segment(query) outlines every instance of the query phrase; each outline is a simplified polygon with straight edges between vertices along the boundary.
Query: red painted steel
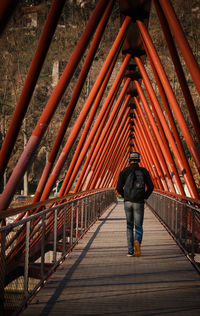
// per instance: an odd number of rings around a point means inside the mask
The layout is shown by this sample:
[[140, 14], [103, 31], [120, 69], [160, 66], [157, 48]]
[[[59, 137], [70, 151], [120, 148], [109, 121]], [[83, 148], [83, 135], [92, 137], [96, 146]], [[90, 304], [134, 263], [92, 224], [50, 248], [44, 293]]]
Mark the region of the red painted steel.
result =
[[[79, 143], [74, 154], [71, 162], [66, 174], [63, 184], [63, 188], [61, 187], [60, 191], [60, 195], [63, 195], [61, 193], [64, 187], [65, 191], [64, 195], [66, 195], [69, 191], [78, 172], [88, 150], [88, 149], [92, 142], [93, 137], [94, 139], [95, 131], [92, 135], [93, 128], [83, 146], [82, 148], [82, 140], [86, 138], [85, 137], [84, 132], [80, 139]], [[111, 74], [116, 60], [116, 56], [110, 68], [98, 93], [93, 106], [90, 114], [89, 119], [90, 119], [91, 114], [93, 117], [93, 113], [96, 108], [99, 104], [102, 97], [103, 92], [104, 92]], [[97, 119], [100, 125], [100, 123], [99, 114]], [[67, 186], [66, 188], [66, 184], [67, 182]], [[100, 113], [101, 115], [101, 110]]]
[[146, 27], [144, 23], [140, 21], [136, 21], [150, 54], [155, 67], [163, 86], [168, 99], [176, 117], [178, 123], [182, 133], [184, 137], [189, 150], [194, 160], [199, 171], [200, 171], [200, 156], [198, 152], [189, 130], [186, 123], [179, 106], [173, 93], [173, 92], [166, 75], [161, 63], [158, 55], [155, 49], [149, 34]]
[[[153, 112], [158, 114], [158, 118], [161, 122], [165, 133], [162, 137], [164, 144], [165, 148], [166, 147], [168, 146], [167, 140], [165, 140], [165, 134], [169, 143], [170, 144], [178, 165], [180, 171], [184, 178], [191, 195], [191, 197], [196, 198], [198, 198], [198, 192], [193, 178], [191, 172], [187, 159], [186, 159], [185, 155], [181, 157], [178, 150], [173, 137], [171, 133], [170, 129], [167, 123], [162, 110], [155, 94], [148, 76], [144, 67], [140, 59], [136, 57], [135, 58], [135, 59], [140, 70], [143, 80], [145, 86], [148, 94], [150, 98], [152, 106]], [[160, 133], [161, 132], [162, 128], [159, 128]]]
[[[144, 126], [142, 126], [142, 125], [136, 110], [135, 109], [135, 113], [137, 122], [136, 127], [136, 132], [137, 130], [137, 126], [139, 130], [137, 134], [135, 132], [136, 138], [137, 136], [140, 137], [140, 135], [142, 139], [140, 139], [141, 145], [142, 146], [144, 151], [147, 156], [152, 161], [148, 164], [152, 167], [148, 170], [152, 170], [153, 175], [155, 171], [156, 175], [156, 177], [159, 185], [159, 188], [164, 189], [168, 192], [168, 188], [165, 182], [159, 163], [159, 162], [152, 145], [151, 147], [151, 142], [148, 135], [147, 131], [146, 131]], [[160, 177], [162, 178], [163, 182], [161, 182]]]
[[86, 27], [75, 48], [62, 75], [47, 104], [40, 119], [37, 124], [35, 129], [26, 146], [8, 182], [0, 198], [0, 209], [6, 209], [11, 201], [16, 189], [17, 184], [20, 182], [42, 138], [61, 98], [80, 60], [83, 55], [86, 48], [97, 26], [99, 21], [103, 14], [107, 5], [107, 0], [99, 0], [88, 22]]
[[135, 139], [139, 144], [139, 150], [138, 150], [141, 154], [142, 159], [144, 167], [148, 170], [151, 176], [155, 188], [161, 188], [159, 187], [165, 188], [162, 186], [162, 182], [160, 180], [158, 173], [156, 173], [155, 165], [153, 163], [150, 156], [145, 147], [145, 146], [144, 142], [141, 142], [141, 136], [139, 132], [138, 134], [137, 131], [138, 127], [137, 125], [136, 131], [137, 135], [136, 133], [135, 137], [136, 135]]
[[[124, 153], [128, 147], [129, 137], [129, 133], [127, 128], [127, 131], [123, 134], [122, 138], [121, 147], [116, 148], [115, 152], [115, 156], [118, 157], [123, 157]], [[111, 187], [112, 185], [113, 187], [113, 182], [115, 177], [114, 174], [115, 174], [116, 166], [118, 162], [117, 160], [113, 161], [112, 168], [111, 168], [109, 173], [107, 175], [107, 180], [106, 180], [104, 185], [107, 186], [109, 183]]]
[[[160, 147], [156, 140], [156, 137], [152, 128], [151, 126], [152, 134], [151, 134], [150, 129], [144, 115], [142, 111], [139, 103], [136, 97], [135, 99], [134, 97], [135, 103], [137, 106], [137, 110], [139, 113], [143, 123], [143, 125], [148, 136], [150, 143], [152, 147], [152, 151], [151, 151], [153, 155], [155, 166], [156, 166], [160, 176], [163, 181], [163, 184], [167, 192], [168, 191], [168, 187], [170, 191], [175, 192], [175, 189], [173, 184], [169, 173], [162, 153], [160, 149]], [[154, 139], [152, 135], [153, 133], [154, 137]]]
[[[95, 135], [97, 131], [98, 126], [100, 127], [99, 130], [100, 132], [102, 128], [99, 126], [102, 125], [102, 127], [104, 123], [103, 123], [108, 115], [108, 109], [112, 104], [111, 99], [110, 101], [108, 97], [104, 104], [93, 127], [89, 136], [87, 142], [84, 147], [82, 151], [81, 156], [78, 160], [76, 164], [75, 168], [72, 174], [72, 176], [70, 176], [71, 174], [68, 175], [68, 183], [65, 191], [65, 195], [69, 190], [70, 189], [78, 170], [80, 166], [81, 160], [82, 160], [81, 157], [84, 158], [89, 147], [89, 146], [94, 138]], [[128, 84], [127, 85], [125, 88], [125, 92], [127, 90]], [[115, 89], [115, 87], [114, 86], [113, 93]], [[107, 111], [107, 115], [106, 113]]]
[[[108, 147], [109, 139], [113, 134], [113, 127], [117, 114], [119, 111], [122, 100], [129, 85], [131, 80], [129, 77], [125, 82], [124, 86], [114, 107], [113, 108], [112, 112], [110, 114], [105, 126], [104, 127], [96, 145], [93, 155], [91, 159], [91, 162], [93, 166], [93, 170], [92, 171], [93, 175], [91, 179], [92, 182], [94, 175], [94, 170], [96, 169], [95, 175], [96, 174], [100, 171], [97, 171], [99, 167], [99, 163], [100, 165], [104, 160], [102, 156], [102, 152], [106, 152], [105, 151]], [[125, 102], [127, 105], [130, 97], [130, 95], [127, 95]], [[92, 183], [90, 183], [90, 187], [92, 187]]]
[[[168, 147], [165, 148], [164, 144], [154, 120], [152, 114], [141, 87], [138, 81], [134, 80], [135, 84], [141, 100], [146, 114], [150, 123], [152, 128], [152, 132], [154, 133], [154, 139], [157, 140], [161, 149], [160, 151], [158, 146], [159, 156], [159, 158], [163, 166], [163, 170], [165, 170], [167, 175], [167, 178], [170, 179], [172, 178], [176, 184], [177, 188], [182, 195], [185, 195], [180, 179], [172, 158], [171, 153]], [[166, 160], [164, 161], [162, 158], [162, 152], [163, 154]], [[170, 171], [171, 175], [168, 173], [168, 171], [167, 167], [168, 167]], [[171, 181], [167, 184], [171, 185]], [[172, 190], [173, 190], [173, 186], [170, 186]], [[167, 162], [167, 166], [166, 165], [165, 161], [166, 161]]]
[[[87, 166], [88, 166], [88, 162], [90, 158], [89, 159], [90, 154], [87, 158], [87, 162], [85, 162], [83, 169], [81, 173], [81, 175], [80, 175], [75, 188], [75, 192], [77, 192], [78, 189], [79, 191], [79, 186], [82, 180], [84, 175], [85, 175]], [[97, 125], [98, 123], [99, 125], [98, 119], [101, 117], [99, 116], [98, 115], [97, 121], [95, 123], [95, 129]], [[95, 146], [94, 143], [96, 141], [94, 141], [92, 146], [94, 147]], [[93, 133], [94, 134], [96, 133], [96, 129]], [[89, 136], [92, 138], [93, 138], [93, 135]], [[109, 102], [111, 101], [109, 101], [107, 105], [109, 105]], [[126, 21], [125, 19], [124, 23]], [[108, 98], [107, 100], [109, 100]], [[104, 109], [103, 111], [105, 111]], [[130, 23], [130, 20], [129, 21]], [[128, 25], [127, 26], [128, 28]], [[102, 118], [101, 119], [102, 121]], [[91, 153], [91, 150], [90, 151]]]
[[[121, 126], [116, 134], [113, 144], [107, 157], [106, 158], [106, 163], [103, 170], [102, 169], [102, 173], [99, 178], [99, 185], [103, 187], [107, 186], [108, 184], [109, 171], [111, 171], [113, 167], [113, 173], [113, 175], [116, 168], [117, 170], [117, 166], [119, 162], [118, 159], [119, 156], [120, 158], [120, 150], [122, 146], [122, 144], [124, 144], [124, 138], [127, 132], [127, 136], [128, 134], [128, 123], [129, 125], [127, 118], [128, 112], [129, 110], [127, 109], [126, 113], [125, 113], [123, 121], [121, 122]], [[98, 184], [97, 182], [97, 186], [98, 188]]]
[[137, 142], [138, 146], [138, 150], [141, 154], [142, 158], [143, 156], [142, 162], [142, 166], [146, 168], [149, 172], [151, 176], [152, 180], [156, 189], [158, 187], [156, 179], [157, 179], [155, 175], [152, 171], [153, 167], [153, 162], [151, 165], [150, 161], [148, 165], [148, 163], [145, 159], [145, 157], [149, 157], [146, 159], [150, 158], [149, 155], [148, 151], [147, 153], [147, 148], [145, 148], [144, 139], [142, 139], [142, 137], [140, 133], [140, 129], [139, 126], [136, 126], [135, 131], [135, 141]]
[[[127, 134], [126, 139], [123, 143], [123, 146], [122, 146], [118, 156], [116, 155], [117, 158], [114, 165], [113, 176], [112, 178], [113, 180], [111, 184], [114, 188], [115, 187], [117, 186], [117, 182], [118, 180], [119, 174], [128, 164], [129, 151], [127, 149], [128, 147], [129, 135], [127, 130]], [[116, 167], [117, 165], [119, 166], [118, 168]], [[107, 181], [108, 183], [109, 179], [109, 177]]]
[[200, 70], [198, 65], [193, 55], [192, 51], [188, 42], [186, 38], [179, 22], [177, 18], [173, 8], [169, 0], [159, 0], [161, 6], [168, 22], [171, 29], [176, 40], [176, 42], [183, 56], [189, 70], [192, 78], [194, 82], [199, 93], [200, 95]]
[[125, 33], [130, 23], [131, 19], [129, 16], [124, 21], [124, 22], [113, 45], [99, 74], [95, 84], [92, 89], [88, 98], [77, 120], [67, 141], [57, 162], [54, 167], [41, 196], [41, 201], [47, 198], [60, 172], [66, 160], [68, 154], [82, 125], [83, 125], [85, 119], [90, 109], [100, 87], [112, 62], [116, 52], [122, 41]]
[[[129, 109], [126, 109], [126, 114], [125, 111], [122, 107], [121, 111], [121, 115], [120, 113], [118, 120], [116, 122], [115, 127], [113, 127], [113, 130], [115, 130], [115, 134], [114, 138], [111, 142], [110, 148], [107, 155], [105, 155], [104, 164], [102, 165], [102, 169], [100, 174], [96, 183], [96, 187], [105, 187], [106, 176], [108, 169], [109, 171], [112, 165], [116, 160], [115, 150], [119, 147], [120, 138], [124, 133], [125, 128], [126, 130], [125, 122], [128, 126], [127, 116], [129, 111]], [[122, 120], [122, 115], [124, 116]]]
[[[86, 185], [85, 188], [90, 186], [93, 176], [93, 171], [94, 173], [93, 167], [94, 169], [96, 165], [98, 160], [97, 158], [101, 152], [101, 147], [103, 147], [103, 141], [105, 144], [105, 137], [107, 132], [110, 128], [111, 121], [109, 117], [109, 125], [107, 121], [105, 128], [103, 123], [102, 128], [102, 132], [100, 131], [96, 134], [95, 139], [90, 150], [91, 154], [91, 156], [88, 163], [89, 168], [86, 173], [90, 173], [90, 182], [87, 183], [87, 187]], [[120, 95], [119, 100], [120, 101], [116, 103], [117, 107], [121, 101], [125, 91], [126, 91], [128, 84], [129, 86], [130, 81], [128, 79], [125, 84]]]
[[82, 69], [76, 84], [71, 98], [66, 111], [64, 117], [53, 146], [49, 156], [39, 183], [37, 188], [33, 199], [33, 203], [37, 202], [40, 198], [43, 189], [45, 185], [54, 163], [57, 155], [64, 136], [69, 123], [76, 105], [80, 95], [86, 78], [94, 58], [96, 52], [98, 47], [104, 31], [112, 10], [115, 1], [110, 1], [108, 6], [98, 26], [93, 39]]
[[[159, 175], [162, 180], [165, 190], [168, 191], [169, 189], [175, 192], [175, 190], [170, 176], [162, 153], [160, 150], [160, 147], [156, 140], [154, 133], [152, 128], [151, 125], [148, 125], [148, 121], [146, 119], [139, 103], [136, 97], [134, 97], [134, 99], [136, 106], [136, 110], [134, 110], [134, 112], [137, 116], [137, 112], [138, 112], [142, 121], [144, 130], [148, 139], [148, 143], [150, 144], [151, 148], [151, 152], [154, 163], [158, 171]], [[155, 138], [153, 138], [152, 134], [153, 134]], [[152, 131], [151, 135], [151, 129]]]
[[97, 188], [98, 186], [100, 187], [104, 186], [102, 179], [105, 176], [106, 170], [109, 170], [113, 160], [116, 161], [115, 150], [117, 148], [120, 146], [120, 137], [124, 132], [125, 128], [126, 130], [125, 123], [128, 125], [129, 124], [127, 119], [129, 111], [129, 110], [125, 101], [122, 107], [119, 115], [114, 125], [112, 130], [114, 131], [114, 137], [110, 142], [109, 146], [108, 146], [110, 149], [108, 154], [104, 155], [104, 161], [105, 161], [102, 169], [101, 174], [97, 183]]
[[56, 28], [58, 20], [62, 11], [63, 6], [66, 0], [58, 1], [54, 0], [52, 4], [46, 21], [39, 41], [29, 70], [20, 96], [12, 117], [10, 124], [0, 151], [0, 178], [2, 177], [8, 162], [20, 129], [23, 119], [25, 115], [32, 95], [43, 64]]
[[[91, 132], [91, 137], [95, 137], [86, 160], [76, 185], [75, 188], [75, 192], [77, 192], [77, 190], [80, 190], [80, 184], [84, 182], [87, 176], [90, 171], [91, 160], [92, 160], [94, 156], [94, 152], [96, 148], [99, 138], [104, 126], [107, 114], [103, 116], [99, 115], [96, 122], [95, 123], [92, 131]], [[116, 94], [118, 90], [118, 86], [121, 81], [123, 77], [122, 76], [127, 65], [130, 59], [130, 55], [128, 55], [124, 60], [124, 61], [116, 79], [110, 91], [102, 108], [102, 112], [103, 114], [106, 110], [106, 109], [110, 107], [111, 98], [114, 92], [116, 96]], [[124, 87], [124, 91], [126, 90], [129, 83], [127, 81], [127, 83]], [[98, 125], [99, 127], [97, 131], [97, 129]]]
[[[83, 151], [84, 151], [85, 155], [89, 146], [90, 143], [91, 145], [91, 141], [95, 134], [99, 125], [103, 125], [106, 118], [114, 101], [114, 98], [117, 92], [117, 88], [123, 78], [124, 72], [129, 61], [130, 57], [126, 59], [126, 60], [123, 64], [118, 75], [117, 76], [109, 93], [104, 104], [103, 104], [102, 108], [99, 113], [96, 121], [91, 132], [89, 138], [88, 136], [87, 144], [85, 144]], [[65, 191], [65, 195], [67, 193], [70, 188], [72, 184], [72, 180], [75, 179], [71, 177], [71, 174], [73, 170], [79, 155], [80, 149], [77, 147], [72, 163], [71, 163], [64, 181], [59, 194], [62, 195]], [[93, 119], [93, 115], [90, 121], [90, 126]], [[89, 130], [89, 128], [87, 128], [87, 123], [86, 126], [87, 130]], [[79, 147], [82, 147], [82, 143], [81, 146]]]
[[[187, 161], [181, 141], [173, 116], [167, 100], [165, 92], [160, 80], [160, 79], [153, 63], [152, 59], [146, 46], [144, 42], [144, 44], [145, 48], [148, 56], [155, 79], [157, 83], [157, 84], [164, 107], [170, 124], [173, 134], [174, 137], [180, 154], [183, 161], [187, 164]], [[186, 163], [185, 160], [185, 158], [186, 159]]]
[[[95, 149], [97, 154], [95, 156], [95, 150], [94, 153], [95, 157], [95, 161], [93, 164], [93, 173], [94, 177], [90, 185], [90, 189], [94, 188], [97, 180], [99, 176], [99, 173], [105, 160], [105, 157], [108, 156], [108, 152], [110, 148], [114, 135], [116, 132], [115, 128], [114, 130], [114, 125], [116, 118], [116, 116], [119, 111], [122, 100], [131, 80], [130, 78], [127, 78], [123, 88], [117, 101], [112, 111], [104, 128], [100, 137], [97, 145]], [[130, 99], [130, 95], [127, 95], [126, 98], [124, 105], [126, 107]]]
[[187, 82], [185, 76], [179, 57], [177, 50], [166, 19], [158, 1], [157, 0], [153, 0], [161, 25], [171, 56], [173, 63], [175, 67], [176, 71], [180, 84], [181, 89], [185, 99], [194, 129], [199, 142], [200, 145], [200, 124], [199, 120], [193, 101]]

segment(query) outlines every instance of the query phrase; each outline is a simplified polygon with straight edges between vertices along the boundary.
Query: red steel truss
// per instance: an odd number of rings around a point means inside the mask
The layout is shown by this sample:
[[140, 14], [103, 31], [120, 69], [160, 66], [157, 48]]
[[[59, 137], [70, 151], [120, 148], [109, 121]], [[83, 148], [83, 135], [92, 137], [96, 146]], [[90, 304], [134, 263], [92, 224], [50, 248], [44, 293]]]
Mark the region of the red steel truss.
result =
[[[173, 5], [169, 0], [137, 1], [125, 0], [113, 1], [99, 0], [54, 90], [47, 103], [39, 120], [0, 197], [0, 212], [6, 212], [13, 198], [17, 187], [31, 163], [35, 152], [39, 147], [45, 132], [74, 73], [91, 41], [84, 63], [62, 121], [35, 193], [33, 200], [33, 210], [38, 211], [34, 207], [34, 203], [47, 200], [63, 169], [65, 170], [65, 177], [59, 193], [60, 198], [72, 191], [77, 193], [83, 191], [108, 187], [115, 187], [121, 169], [127, 165], [129, 152], [133, 150], [140, 150], [142, 157], [142, 165], [148, 169], [154, 182], [155, 188], [167, 193], [178, 194], [181, 199], [188, 195], [194, 199], [199, 199], [198, 187], [188, 161], [188, 154], [200, 172], [200, 155], [198, 149], [200, 145], [200, 126], [196, 108], [180, 61], [182, 56], [193, 79], [198, 94], [200, 90], [200, 73], [198, 65], [174, 10]], [[0, 174], [2, 178], [13, 151], [14, 146], [25, 116], [41, 70], [45, 62], [45, 56], [50, 48], [55, 29], [66, 1], [53, 1], [44, 26], [20, 96], [15, 108], [10, 125], [1, 148], [0, 157]], [[85, 103], [63, 147], [62, 143], [83, 87], [100, 43], [113, 8], [116, 2], [119, 7], [121, 22], [119, 32], [101, 69]], [[177, 100], [175, 93], [170, 84], [148, 30], [148, 23], [151, 4], [155, 7], [177, 75], [195, 134], [196, 140], [192, 135]], [[2, 35], [17, 2], [8, 0], [0, 4], [0, 31]], [[122, 58], [122, 65], [108, 92], [107, 88], [117, 63]], [[159, 95], [155, 90], [149, 78], [147, 67], [147, 62], [151, 67]], [[76, 144], [75, 152], [66, 170], [66, 163], [71, 153], [72, 147]], [[100, 104], [107, 93], [102, 106]], [[179, 48], [180, 54], [176, 48], [176, 44]]]

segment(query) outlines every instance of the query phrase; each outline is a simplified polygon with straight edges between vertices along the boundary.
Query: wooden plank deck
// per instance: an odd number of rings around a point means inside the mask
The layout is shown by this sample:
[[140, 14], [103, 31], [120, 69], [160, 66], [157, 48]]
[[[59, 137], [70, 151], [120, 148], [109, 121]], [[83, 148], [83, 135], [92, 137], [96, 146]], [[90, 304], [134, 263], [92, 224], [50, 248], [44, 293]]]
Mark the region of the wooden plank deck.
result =
[[73, 251], [47, 282], [44, 287], [36, 296], [28, 307], [22, 314], [23, 316], [52, 315], [137, 315], [154, 315], [183, 315], [187, 316], [200, 315], [200, 276], [193, 267], [170, 236], [148, 208], [145, 209], [144, 236], [142, 247], [142, 256], [138, 258], [132, 257], [127, 257], [126, 232], [126, 226], [123, 203], [119, 202], [115, 208], [107, 211], [101, 218], [88, 232]]

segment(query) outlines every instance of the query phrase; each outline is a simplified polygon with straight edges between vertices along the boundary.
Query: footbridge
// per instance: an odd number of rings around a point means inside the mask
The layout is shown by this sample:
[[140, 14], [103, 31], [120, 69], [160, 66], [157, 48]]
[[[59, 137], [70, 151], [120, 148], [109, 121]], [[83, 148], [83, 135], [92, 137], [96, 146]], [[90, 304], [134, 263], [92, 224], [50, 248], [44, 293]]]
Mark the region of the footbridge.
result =
[[[78, 40], [65, 41], [65, 35], [58, 56], [64, 46], [74, 44], [70, 57], [65, 60], [65, 66], [56, 82], [45, 88], [52, 93], [44, 103], [35, 125], [31, 126], [32, 116], [38, 114], [36, 96], [45, 72], [49, 68], [48, 55], [63, 29], [67, 32], [64, 22], [72, 1], [52, 0], [47, 6], [45, 1], [27, 1], [5, 0], [0, 3], [0, 32], [2, 43], [6, 42], [2, 55], [2, 60], [14, 53], [14, 48], [7, 48], [8, 43], [13, 43], [8, 37], [16, 28], [19, 32], [19, 19], [26, 14], [24, 45], [35, 33], [35, 18], [40, 11], [45, 19], [41, 27], [38, 43], [34, 48], [27, 73], [22, 75], [23, 85], [20, 93], [9, 93], [8, 72], [2, 73], [2, 107], [8, 94], [14, 104], [12, 116], [1, 131], [0, 172], [1, 185], [0, 204], [0, 314], [5, 315], [51, 315], [65, 313], [72, 315], [165, 315], [199, 315], [200, 309], [200, 201], [199, 197], [200, 145], [199, 102], [200, 84], [199, 55], [191, 43], [190, 35], [181, 24], [176, 10], [178, 1], [160, 0], [120, 0], [76, 1], [87, 20], [81, 30]], [[126, 258], [126, 227], [123, 204], [115, 189], [120, 171], [128, 164], [129, 153], [136, 150], [142, 155], [141, 165], [149, 171], [155, 188], [145, 205], [144, 239], [141, 258]], [[25, 201], [15, 201], [19, 187], [36, 161], [40, 161], [33, 173], [40, 173], [38, 182], [32, 196], [21, 196]], [[156, 29], [167, 52], [163, 59], [154, 41], [155, 29], [151, 32], [152, 11], [158, 22]], [[114, 26], [117, 31], [113, 41], [109, 40], [109, 51], [105, 53], [106, 31]], [[192, 0], [187, 18], [191, 18], [200, 7]], [[24, 136], [24, 144], [14, 164], [11, 163], [18, 149], [22, 131]], [[40, 168], [44, 161], [39, 153], [45, 149], [45, 166]], [[196, 46], [198, 42], [198, 26], [195, 30]], [[25, 123], [29, 125], [30, 138], [25, 129]], [[59, 109], [60, 103], [64, 104], [64, 111]], [[117, 14], [119, 25], [115, 26]], [[58, 109], [62, 115], [56, 117]], [[51, 132], [50, 142], [47, 136]]]

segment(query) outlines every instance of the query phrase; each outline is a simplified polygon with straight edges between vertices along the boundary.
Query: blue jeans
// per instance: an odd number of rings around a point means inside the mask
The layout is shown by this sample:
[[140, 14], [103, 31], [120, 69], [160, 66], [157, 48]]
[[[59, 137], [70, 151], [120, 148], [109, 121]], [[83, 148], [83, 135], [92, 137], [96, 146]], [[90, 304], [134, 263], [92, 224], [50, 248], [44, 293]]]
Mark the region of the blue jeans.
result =
[[[138, 240], [141, 245], [143, 234], [143, 228], [144, 208], [144, 203], [134, 203], [129, 201], [125, 201], [124, 203], [124, 207], [126, 216], [127, 224], [127, 235], [128, 251], [132, 253], [134, 252], [134, 248], [133, 246], [134, 240]], [[135, 227], [135, 235], [133, 240], [133, 230]]]

